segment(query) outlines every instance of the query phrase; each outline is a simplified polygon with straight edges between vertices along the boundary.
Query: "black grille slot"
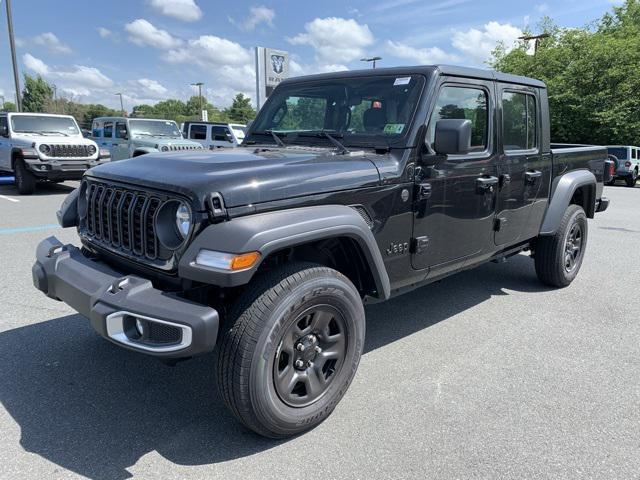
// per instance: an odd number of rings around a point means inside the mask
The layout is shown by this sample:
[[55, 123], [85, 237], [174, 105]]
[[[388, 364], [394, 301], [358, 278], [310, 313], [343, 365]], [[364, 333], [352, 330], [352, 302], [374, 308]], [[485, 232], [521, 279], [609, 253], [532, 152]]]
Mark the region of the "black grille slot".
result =
[[182, 339], [182, 330], [179, 328], [156, 322], [148, 321], [146, 324], [148, 328], [148, 334], [145, 340], [149, 343], [162, 344], [170, 344], [179, 343]]
[[363, 219], [368, 226], [369, 228], [373, 228], [374, 224], [373, 220], [366, 209], [362, 206], [353, 206], [354, 210], [356, 210]]
[[[87, 187], [87, 215], [83, 225], [84, 229], [82, 233], [86, 235], [90, 241], [113, 250], [120, 250], [134, 256], [152, 260], [158, 259], [161, 253], [155, 227], [155, 216], [164, 203], [168, 198], [148, 192], [135, 191], [114, 185], [90, 181]], [[164, 259], [168, 258], [164, 252]]]

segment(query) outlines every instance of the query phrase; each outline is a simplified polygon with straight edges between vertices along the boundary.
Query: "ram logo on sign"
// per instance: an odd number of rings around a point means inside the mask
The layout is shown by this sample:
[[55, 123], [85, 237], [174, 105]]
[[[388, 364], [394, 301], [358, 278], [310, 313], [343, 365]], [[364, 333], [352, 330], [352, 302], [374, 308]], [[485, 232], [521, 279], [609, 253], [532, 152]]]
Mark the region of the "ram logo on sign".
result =
[[273, 54], [272, 56], [271, 54], [271, 63], [273, 71], [276, 74], [280, 74], [283, 72], [284, 68], [285, 57], [281, 55], [277, 55]]
[[288, 52], [265, 47], [256, 47], [255, 51], [256, 57], [256, 93], [257, 105], [260, 107], [278, 84], [285, 79], [289, 77], [289, 54]]

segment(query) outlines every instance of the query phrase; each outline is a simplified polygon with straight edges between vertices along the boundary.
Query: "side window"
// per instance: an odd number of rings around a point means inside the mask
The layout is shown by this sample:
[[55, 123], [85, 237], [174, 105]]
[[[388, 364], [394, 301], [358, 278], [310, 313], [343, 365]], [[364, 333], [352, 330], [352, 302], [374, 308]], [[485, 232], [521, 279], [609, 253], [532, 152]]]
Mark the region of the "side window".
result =
[[528, 150], [536, 148], [537, 144], [537, 120], [536, 101], [534, 96], [530, 94], [513, 92], [503, 92], [502, 99], [503, 125], [503, 142], [505, 151], [524, 150]]
[[219, 141], [229, 141], [228, 135], [230, 134], [230, 133], [227, 127], [217, 126], [213, 126], [212, 129], [212, 140]]
[[99, 122], [95, 121], [92, 124], [92, 136], [95, 137], [101, 137], [102, 135]]
[[191, 125], [190, 128], [189, 138], [191, 139], [198, 140], [206, 140], [207, 136], [207, 126], [205, 125]]
[[113, 134], [113, 122], [106, 122], [104, 123], [103, 132], [103, 136], [106, 138], [112, 138]]
[[1, 118], [0, 116], [0, 130], [4, 131], [6, 130], [8, 137], [8, 121], [6, 116], [2, 116]]
[[438, 98], [429, 122], [427, 136], [428, 142], [433, 146], [436, 122], [442, 119], [469, 119], [472, 123], [471, 152], [482, 152], [487, 148], [488, 134], [488, 100], [486, 91], [479, 88], [470, 87], [446, 86], [439, 93]]
[[127, 127], [126, 122], [116, 122], [115, 127], [116, 125], [116, 138], [123, 139], [127, 139], [128, 136], [127, 131]]

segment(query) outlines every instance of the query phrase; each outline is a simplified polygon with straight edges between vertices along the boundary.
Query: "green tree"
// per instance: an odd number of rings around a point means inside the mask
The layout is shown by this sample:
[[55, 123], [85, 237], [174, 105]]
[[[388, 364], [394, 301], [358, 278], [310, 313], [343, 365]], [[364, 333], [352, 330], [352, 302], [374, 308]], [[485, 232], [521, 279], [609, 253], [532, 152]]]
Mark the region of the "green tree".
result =
[[2, 111], [9, 112], [14, 112], [16, 111], [16, 107], [15, 103], [9, 101], [5, 101], [4, 104], [5, 105], [0, 106], [0, 110]]
[[240, 123], [246, 123], [254, 118], [255, 118], [256, 112], [251, 105], [251, 100], [249, 97], [245, 97], [242, 93], [238, 93], [235, 97], [231, 106], [223, 111], [228, 117], [230, 121]]
[[44, 112], [46, 105], [53, 101], [53, 89], [39, 74], [36, 78], [25, 73], [24, 78], [25, 85], [22, 94], [23, 111], [30, 112]]
[[552, 140], [560, 142], [602, 144], [640, 144], [640, 77], [637, 72], [640, 61], [640, 0], [626, 0], [626, 2], [587, 27], [579, 29], [560, 29], [548, 18], [541, 23], [539, 30], [551, 36], [540, 41], [535, 56], [527, 53], [528, 46], [523, 42], [516, 48], [508, 52], [502, 47], [496, 48], [491, 64], [497, 70], [541, 79], [547, 84], [550, 106]]

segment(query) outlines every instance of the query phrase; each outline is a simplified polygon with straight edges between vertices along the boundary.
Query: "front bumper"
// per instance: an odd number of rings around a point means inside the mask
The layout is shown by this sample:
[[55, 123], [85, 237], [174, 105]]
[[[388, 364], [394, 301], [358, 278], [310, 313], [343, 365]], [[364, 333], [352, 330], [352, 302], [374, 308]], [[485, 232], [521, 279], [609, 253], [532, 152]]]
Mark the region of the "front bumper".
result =
[[84, 159], [70, 160], [65, 159], [41, 161], [37, 158], [33, 159], [25, 158], [25, 161], [29, 169], [36, 177], [54, 180], [76, 180], [81, 178], [84, 172], [90, 168], [97, 166], [110, 161], [110, 159], [94, 159], [88, 158]]
[[[100, 335], [125, 348], [164, 358], [184, 358], [211, 351], [215, 346], [219, 324], [219, 315], [214, 309], [156, 289], [149, 280], [133, 275], [122, 274], [102, 263], [85, 257], [78, 248], [72, 245], [63, 245], [56, 237], [48, 237], [37, 246], [36, 262], [32, 268], [34, 286], [52, 298], [63, 301], [89, 319], [92, 326]], [[137, 319], [151, 330], [163, 333], [163, 338], [171, 341], [158, 342], [158, 338], [142, 340], [134, 328]]]

